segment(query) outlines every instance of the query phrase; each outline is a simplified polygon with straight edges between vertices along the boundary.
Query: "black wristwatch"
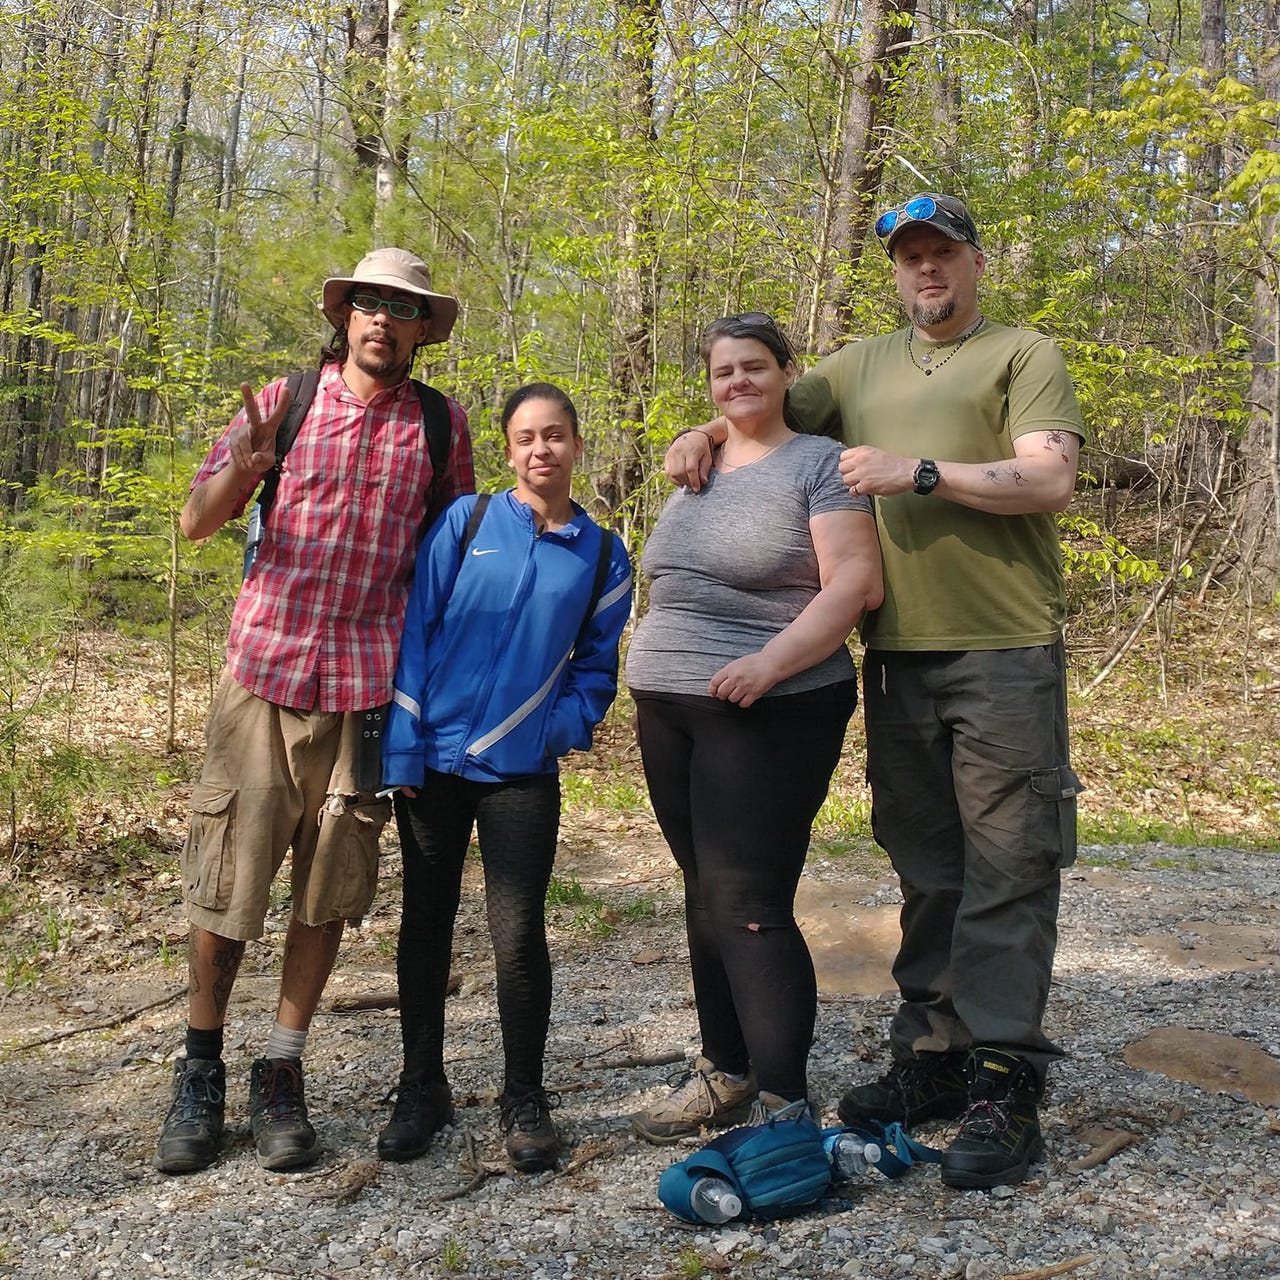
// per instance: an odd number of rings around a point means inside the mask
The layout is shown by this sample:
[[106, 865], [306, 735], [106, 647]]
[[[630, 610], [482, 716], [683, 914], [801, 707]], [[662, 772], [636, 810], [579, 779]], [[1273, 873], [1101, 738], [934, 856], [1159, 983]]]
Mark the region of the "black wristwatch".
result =
[[937, 465], [932, 459], [921, 459], [914, 473], [914, 492], [919, 495], [928, 495], [932, 493], [941, 478]]

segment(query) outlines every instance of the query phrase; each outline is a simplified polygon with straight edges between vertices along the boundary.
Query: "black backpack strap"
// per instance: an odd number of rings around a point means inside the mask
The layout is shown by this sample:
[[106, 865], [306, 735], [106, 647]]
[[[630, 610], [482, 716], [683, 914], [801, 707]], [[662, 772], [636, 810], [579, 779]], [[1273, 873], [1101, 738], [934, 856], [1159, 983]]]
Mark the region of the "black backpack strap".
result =
[[610, 529], [601, 528], [601, 535], [591, 595], [579, 632], [579, 640], [593, 617], [599, 604], [610, 567], [615, 536]]
[[491, 498], [491, 494], [479, 494], [475, 505], [464, 528], [459, 545], [459, 560], [465, 557], [467, 550], [473, 541], [480, 526]]
[[257, 497], [260, 522], [264, 525], [275, 498], [280, 476], [280, 469], [285, 457], [295, 441], [302, 423], [314, 399], [319, 379], [319, 370], [314, 369], [304, 372], [295, 372], [288, 375], [286, 382], [291, 400], [276, 435], [276, 464], [265, 475]]
[[447, 399], [439, 390], [413, 378], [413, 384], [422, 408], [424, 430], [432, 471], [426, 499], [426, 512], [423, 529], [427, 529], [439, 513], [438, 497], [442, 479], [447, 468], [452, 437], [452, 419]]

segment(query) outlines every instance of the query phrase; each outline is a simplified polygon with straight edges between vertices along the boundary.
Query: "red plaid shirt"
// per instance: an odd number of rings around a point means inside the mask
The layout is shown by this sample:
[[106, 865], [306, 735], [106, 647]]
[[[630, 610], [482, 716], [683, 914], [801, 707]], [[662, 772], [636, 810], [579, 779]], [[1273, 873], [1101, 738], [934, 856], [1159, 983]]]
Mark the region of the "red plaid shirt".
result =
[[[345, 384], [337, 363], [323, 368], [315, 398], [283, 463], [277, 494], [257, 556], [237, 600], [227, 645], [228, 667], [236, 680], [256, 695], [275, 704], [303, 710], [359, 711], [389, 701], [431, 470], [419, 399], [408, 379], [363, 405]], [[476, 487], [465, 411], [449, 398], [452, 434], [448, 465], [436, 498], [442, 504]], [[227, 435], [244, 419], [242, 409], [196, 473], [193, 487], [228, 465]], [[269, 384], [257, 398], [264, 419], [274, 409], [285, 382]], [[234, 515], [239, 516], [258, 485], [255, 481], [241, 496]]]

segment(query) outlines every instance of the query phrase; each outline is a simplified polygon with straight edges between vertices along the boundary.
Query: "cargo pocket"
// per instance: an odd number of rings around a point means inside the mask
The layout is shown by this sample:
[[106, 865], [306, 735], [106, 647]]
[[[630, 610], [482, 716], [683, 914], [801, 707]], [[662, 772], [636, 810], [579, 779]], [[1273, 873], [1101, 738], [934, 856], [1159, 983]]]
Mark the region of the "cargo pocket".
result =
[[233, 842], [236, 789], [198, 784], [193, 788], [189, 831], [181, 860], [185, 899], [195, 905], [212, 910], [225, 910], [230, 904], [234, 875]]
[[332, 919], [357, 920], [365, 915], [375, 896], [378, 871], [380, 836], [392, 813], [391, 798], [362, 802], [353, 796], [331, 795], [321, 811], [319, 836], [306, 895], [309, 909], [308, 922], [321, 922]]
[[1048, 865], [1055, 869], [1065, 868], [1075, 862], [1077, 850], [1077, 795], [1083, 788], [1076, 773], [1067, 764], [1052, 768], [1032, 771], [1030, 775], [1030, 794], [1027, 812], [1029, 848], [1044, 850]]

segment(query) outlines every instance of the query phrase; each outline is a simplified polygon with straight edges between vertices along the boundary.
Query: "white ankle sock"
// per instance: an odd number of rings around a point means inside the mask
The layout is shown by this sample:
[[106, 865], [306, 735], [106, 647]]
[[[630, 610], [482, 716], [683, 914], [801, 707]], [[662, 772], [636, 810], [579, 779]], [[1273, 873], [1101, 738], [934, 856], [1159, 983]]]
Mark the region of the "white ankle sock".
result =
[[264, 1054], [267, 1059], [283, 1058], [288, 1059], [301, 1060], [308, 1035], [308, 1030], [295, 1030], [285, 1027], [276, 1020], [273, 1025]]

